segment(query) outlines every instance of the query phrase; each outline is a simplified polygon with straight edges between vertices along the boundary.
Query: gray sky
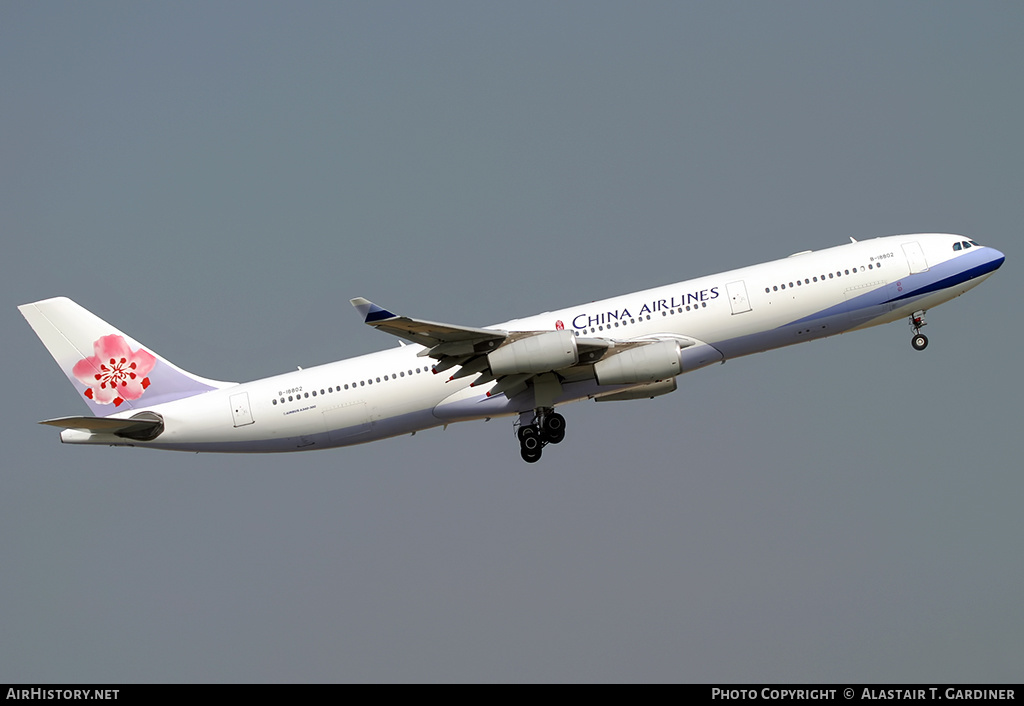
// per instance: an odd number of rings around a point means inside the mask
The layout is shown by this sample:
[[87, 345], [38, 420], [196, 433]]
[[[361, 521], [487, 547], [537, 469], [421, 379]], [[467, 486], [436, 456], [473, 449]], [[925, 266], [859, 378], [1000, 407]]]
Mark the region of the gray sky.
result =
[[[4, 241], [0, 315], [12, 393], [0, 429], [6, 454], [0, 498], [0, 682], [230, 681], [1019, 681], [1024, 646], [1021, 392], [1018, 263], [1024, 188], [1024, 5], [1017, 3], [586, 3], [3, 3], [0, 11], [0, 212]], [[396, 345], [361, 323], [347, 300], [360, 295], [412, 316], [477, 326], [863, 238], [918, 231], [962, 232], [1007, 253], [1007, 263], [987, 284], [929, 314], [931, 347], [917, 354], [902, 323], [730, 362], [681, 377], [679, 392], [651, 401], [567, 406], [568, 438], [532, 467], [521, 462], [509, 419], [468, 423], [359, 447], [302, 454], [244, 457], [65, 446], [37, 420], [87, 411], [15, 308], [20, 303], [66, 294], [186, 369], [217, 379], [248, 380]]]

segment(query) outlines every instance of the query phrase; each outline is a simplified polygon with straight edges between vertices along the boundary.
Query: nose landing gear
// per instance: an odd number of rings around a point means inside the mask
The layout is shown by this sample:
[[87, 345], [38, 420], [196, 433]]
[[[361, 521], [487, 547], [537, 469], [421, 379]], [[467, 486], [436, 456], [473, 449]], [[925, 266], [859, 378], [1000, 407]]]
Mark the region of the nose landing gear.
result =
[[554, 444], [560, 443], [565, 438], [565, 420], [563, 416], [548, 408], [536, 410], [533, 423], [520, 425], [517, 432], [521, 450], [521, 457], [528, 463], [535, 463], [540, 459], [543, 447], [549, 443]]
[[912, 346], [915, 350], [922, 351], [928, 346], [928, 337], [921, 333], [921, 329], [926, 325], [924, 318], [926, 311], [922, 310], [914, 313], [910, 316], [909, 322], [914, 332], [911, 342]]

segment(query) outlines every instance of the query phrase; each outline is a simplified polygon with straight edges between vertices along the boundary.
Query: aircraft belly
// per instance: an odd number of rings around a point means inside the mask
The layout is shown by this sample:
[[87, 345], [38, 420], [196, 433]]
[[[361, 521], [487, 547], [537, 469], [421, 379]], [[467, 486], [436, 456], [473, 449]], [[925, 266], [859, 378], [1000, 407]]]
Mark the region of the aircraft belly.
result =
[[[502, 394], [487, 398], [485, 389], [468, 388], [452, 395], [433, 408], [433, 416], [446, 423], [469, 420], [514, 415], [534, 408], [534, 396], [531, 389], [509, 398]], [[562, 383], [562, 392], [554, 400], [555, 407], [584, 399], [600, 393], [630, 388], [636, 385], [599, 386], [594, 378], [583, 381]]]
[[335, 443], [355, 442], [355, 437], [369, 433], [374, 423], [373, 410], [363, 399], [357, 399], [325, 408], [320, 415], [329, 441]]

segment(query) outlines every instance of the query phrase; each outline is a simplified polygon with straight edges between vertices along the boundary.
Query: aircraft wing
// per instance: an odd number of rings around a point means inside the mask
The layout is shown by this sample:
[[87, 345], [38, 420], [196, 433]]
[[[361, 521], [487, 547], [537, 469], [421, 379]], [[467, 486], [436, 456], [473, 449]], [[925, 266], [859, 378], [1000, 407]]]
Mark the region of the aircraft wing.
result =
[[[488, 373], [487, 353], [499, 347], [510, 336], [509, 332], [498, 330], [460, 326], [416, 319], [397, 315], [363, 298], [353, 298], [351, 303], [363, 317], [366, 324], [385, 332], [424, 346], [425, 350], [418, 353], [422, 357], [430, 356], [438, 361], [433, 367], [435, 374], [456, 366], [462, 367], [451, 379], [456, 379], [476, 373]], [[495, 379], [494, 375], [483, 375], [473, 383], [478, 384]]]
[[[497, 330], [483, 329], [419, 320], [397, 315], [363, 298], [353, 298], [351, 303], [363, 317], [365, 323], [386, 332], [432, 349], [444, 344], [474, 344], [492, 341], [497, 345], [507, 337], [507, 332]], [[461, 346], [455, 345], [448, 348], [457, 349]]]
[[[607, 338], [576, 337], [569, 331], [509, 331], [468, 327], [425, 321], [397, 315], [363, 298], [355, 298], [350, 301], [364, 319], [365, 323], [380, 330], [424, 346], [418, 356], [435, 358], [438, 362], [432, 367], [436, 375], [456, 366], [460, 368], [448, 379], [453, 380], [475, 375], [472, 385], [479, 385], [498, 380], [488, 395], [504, 394], [511, 397], [524, 390], [545, 375], [549, 386], [557, 376], [558, 382], [595, 377], [594, 364], [602, 359], [654, 344], [671, 341], [672, 345], [684, 348], [694, 345], [696, 340], [674, 335], [650, 337], [640, 340], [618, 340]], [[534, 347], [532, 339], [539, 341], [546, 337], [548, 348], [564, 343], [574, 352], [563, 363], [541, 369], [497, 367], [491, 354], [504, 346], [523, 346], [523, 350]]]

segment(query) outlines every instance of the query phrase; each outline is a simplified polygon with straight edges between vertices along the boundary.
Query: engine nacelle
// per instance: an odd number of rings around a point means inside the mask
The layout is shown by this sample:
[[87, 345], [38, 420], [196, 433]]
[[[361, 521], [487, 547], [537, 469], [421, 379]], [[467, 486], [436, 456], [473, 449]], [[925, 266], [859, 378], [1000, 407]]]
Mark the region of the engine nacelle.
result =
[[488, 360], [492, 373], [497, 376], [525, 373], [540, 373], [556, 370], [574, 365], [578, 362], [578, 351], [575, 335], [570, 331], [562, 330], [546, 332], [513, 341], [502, 346], [488, 354]]
[[604, 385], [647, 383], [676, 376], [682, 373], [679, 344], [673, 341], [661, 341], [631, 348], [622, 352], [603, 358], [594, 364], [594, 370], [599, 384]]

